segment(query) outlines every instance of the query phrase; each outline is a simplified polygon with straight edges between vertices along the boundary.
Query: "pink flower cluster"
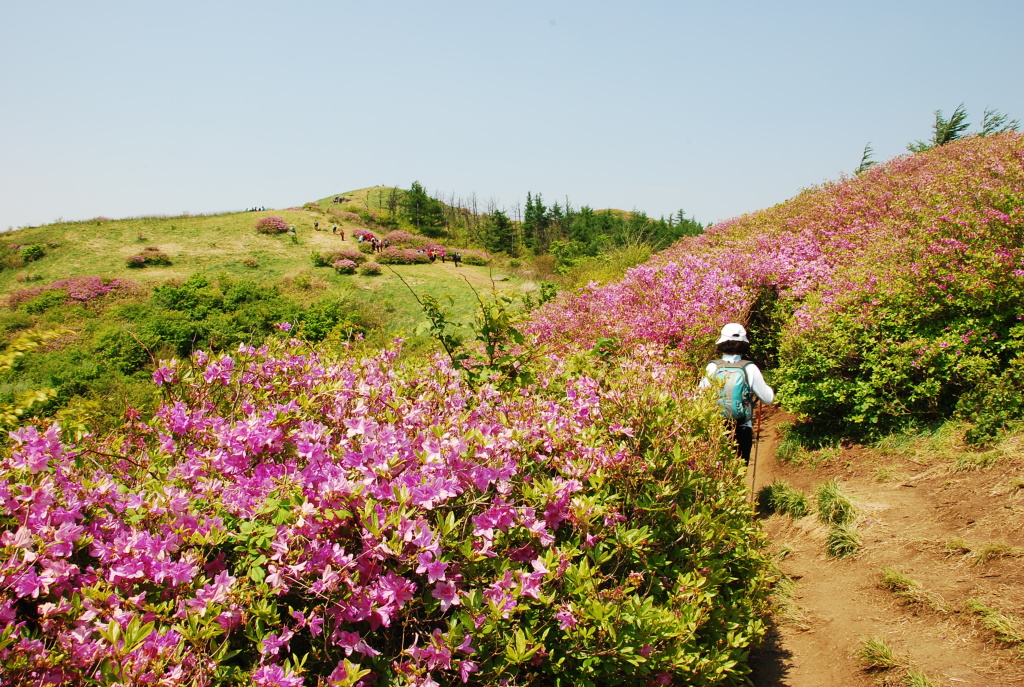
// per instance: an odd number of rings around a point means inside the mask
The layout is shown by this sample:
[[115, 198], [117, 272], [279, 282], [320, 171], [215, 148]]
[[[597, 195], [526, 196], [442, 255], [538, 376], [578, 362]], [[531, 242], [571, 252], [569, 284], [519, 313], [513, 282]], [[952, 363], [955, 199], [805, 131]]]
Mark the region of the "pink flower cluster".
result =
[[[1024, 224], [1024, 206], [1011, 199], [1024, 197], [1024, 136], [1011, 134], [966, 139], [920, 154], [903, 156], [852, 177], [809, 189], [786, 203], [716, 225], [700, 236], [682, 240], [647, 263], [630, 269], [621, 281], [605, 286], [592, 285], [560, 297], [536, 314], [530, 329], [537, 338], [571, 350], [592, 347], [599, 337], [617, 338], [625, 350], [642, 341], [667, 346], [707, 345], [723, 322], [744, 320], [760, 294], [775, 293], [791, 309], [790, 335], [797, 336], [825, 323], [833, 313], [855, 309], [868, 318], [878, 300], [872, 295], [907, 288], [929, 302], [952, 297], [941, 294], [949, 277], [980, 293], [997, 282], [1013, 279], [1024, 257], [1018, 228]], [[973, 265], [995, 265], [984, 275], [974, 275]]]
[[[575, 625], [566, 605], [549, 608], [539, 600], [556, 592], [569, 559], [551, 547], [556, 537], [584, 528], [587, 547], [608, 536], [623, 519], [612, 504], [597, 506], [573, 502], [591, 473], [636, 460], [617, 439], [633, 433], [617, 422], [609, 433], [602, 404], [621, 402], [620, 393], [586, 377], [564, 380], [564, 392], [527, 391], [505, 397], [489, 386], [472, 390], [444, 360], [436, 360], [427, 375], [408, 375], [394, 365], [397, 351], [362, 361], [328, 362], [313, 354], [293, 354], [283, 341], [278, 349], [242, 347], [235, 356], [196, 354], [189, 368], [166, 362], [153, 374], [167, 401], [148, 425], [131, 415], [125, 435], [103, 442], [63, 443], [56, 427], [12, 431], [13, 449], [0, 460], [0, 498], [7, 522], [0, 538], [0, 630], [10, 641], [0, 645], [0, 676], [19, 684], [74, 684], [91, 678], [100, 664], [121, 684], [207, 684], [217, 666], [216, 655], [225, 639], [253, 664], [253, 684], [302, 685], [303, 677], [282, 661], [298, 644], [319, 646], [315, 658], [340, 676], [352, 667], [348, 657], [370, 659], [405, 635], [406, 649], [393, 667], [413, 683], [432, 684], [432, 673], [451, 673], [466, 681], [477, 669], [472, 631], [442, 619], [461, 608], [471, 612], [475, 626], [510, 619], [533, 603], [567, 632]], [[647, 372], [664, 374], [655, 360]]]
[[20, 305], [35, 298], [45, 291], [64, 290], [67, 295], [66, 303], [74, 302], [86, 303], [111, 293], [118, 293], [125, 294], [137, 292], [140, 287], [136, 282], [130, 280], [116, 278], [112, 279], [95, 276], [80, 276], [56, 281], [44, 286], [33, 287], [16, 291], [8, 296], [7, 304], [10, 309], [15, 309]]

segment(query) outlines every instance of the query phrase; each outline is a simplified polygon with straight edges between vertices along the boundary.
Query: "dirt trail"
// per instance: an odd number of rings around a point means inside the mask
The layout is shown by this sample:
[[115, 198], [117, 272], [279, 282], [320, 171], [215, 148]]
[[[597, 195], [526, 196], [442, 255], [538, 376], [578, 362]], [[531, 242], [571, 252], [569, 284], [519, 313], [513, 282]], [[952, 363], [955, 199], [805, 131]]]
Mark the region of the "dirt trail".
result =
[[[881, 637], [906, 663], [927, 676], [935, 686], [996, 687], [1024, 684], [1024, 653], [1010, 643], [1000, 642], [966, 603], [972, 598], [1016, 621], [1024, 618], [1024, 458], [1012, 445], [992, 467], [957, 471], [950, 455], [930, 456], [906, 450], [897, 453], [850, 446], [816, 468], [775, 461], [779, 424], [792, 419], [777, 411], [763, 424], [758, 452], [757, 489], [779, 478], [811, 495], [816, 485], [835, 477], [858, 506], [862, 549], [852, 557], [834, 559], [825, 555], [826, 528], [813, 515], [797, 520], [778, 514], [762, 520], [781, 570], [794, 583], [790, 604], [776, 613], [767, 643], [752, 655], [755, 687], [815, 687], [907, 684], [904, 671], [864, 672], [856, 656], [866, 637]], [[893, 568], [921, 584], [916, 603], [879, 588], [882, 568]], [[1024, 639], [1024, 622], [1015, 626]]]

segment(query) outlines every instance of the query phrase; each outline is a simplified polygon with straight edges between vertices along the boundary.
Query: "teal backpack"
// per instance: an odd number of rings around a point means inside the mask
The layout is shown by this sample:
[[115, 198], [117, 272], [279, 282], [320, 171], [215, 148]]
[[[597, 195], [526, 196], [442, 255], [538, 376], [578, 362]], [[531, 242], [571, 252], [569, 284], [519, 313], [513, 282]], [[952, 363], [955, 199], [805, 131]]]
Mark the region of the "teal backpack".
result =
[[719, 394], [719, 403], [724, 417], [742, 423], [749, 421], [753, 418], [753, 404], [754, 396], [746, 372], [746, 368], [753, 361], [743, 360], [735, 362], [728, 362], [722, 359], [712, 361], [717, 367], [712, 379], [724, 384]]

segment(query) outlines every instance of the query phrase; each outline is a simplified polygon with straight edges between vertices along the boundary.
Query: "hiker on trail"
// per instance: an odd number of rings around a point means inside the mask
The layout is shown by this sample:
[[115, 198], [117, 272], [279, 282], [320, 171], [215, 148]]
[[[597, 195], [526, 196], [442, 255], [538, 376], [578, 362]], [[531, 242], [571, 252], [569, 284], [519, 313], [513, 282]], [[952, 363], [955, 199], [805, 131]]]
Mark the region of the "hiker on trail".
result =
[[332, 234], [337, 234], [337, 230], [338, 228], [336, 224], [335, 224], [333, 225], [332, 226]]
[[315, 221], [314, 222], [314, 227], [315, 231], [319, 231], [319, 221], [317, 220]]
[[748, 466], [754, 438], [753, 433], [754, 403], [772, 404], [775, 398], [774, 390], [765, 383], [761, 372], [756, 364], [742, 358], [751, 351], [745, 328], [737, 323], [729, 323], [723, 327], [715, 348], [722, 357], [707, 364], [705, 376], [701, 379], [700, 387], [709, 388], [714, 380], [724, 384], [719, 397], [722, 412], [727, 420], [735, 423], [735, 438], [739, 455]]
[[296, 230], [294, 225], [290, 225], [288, 231], [289, 234], [294, 236], [296, 234]]
[[462, 258], [461, 253], [457, 252], [455, 252], [452, 257], [454, 263], [457, 268], [461, 265]]

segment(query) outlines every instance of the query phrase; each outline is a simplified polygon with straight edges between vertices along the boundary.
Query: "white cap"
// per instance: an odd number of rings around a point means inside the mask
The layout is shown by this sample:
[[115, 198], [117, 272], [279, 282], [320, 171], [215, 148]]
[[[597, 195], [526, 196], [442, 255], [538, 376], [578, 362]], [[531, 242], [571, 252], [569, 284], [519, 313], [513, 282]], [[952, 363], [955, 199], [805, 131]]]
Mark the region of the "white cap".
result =
[[744, 342], [749, 343], [747, 337], [747, 333], [744, 327], [737, 323], [729, 323], [724, 326], [719, 339], [715, 345], [730, 341]]

